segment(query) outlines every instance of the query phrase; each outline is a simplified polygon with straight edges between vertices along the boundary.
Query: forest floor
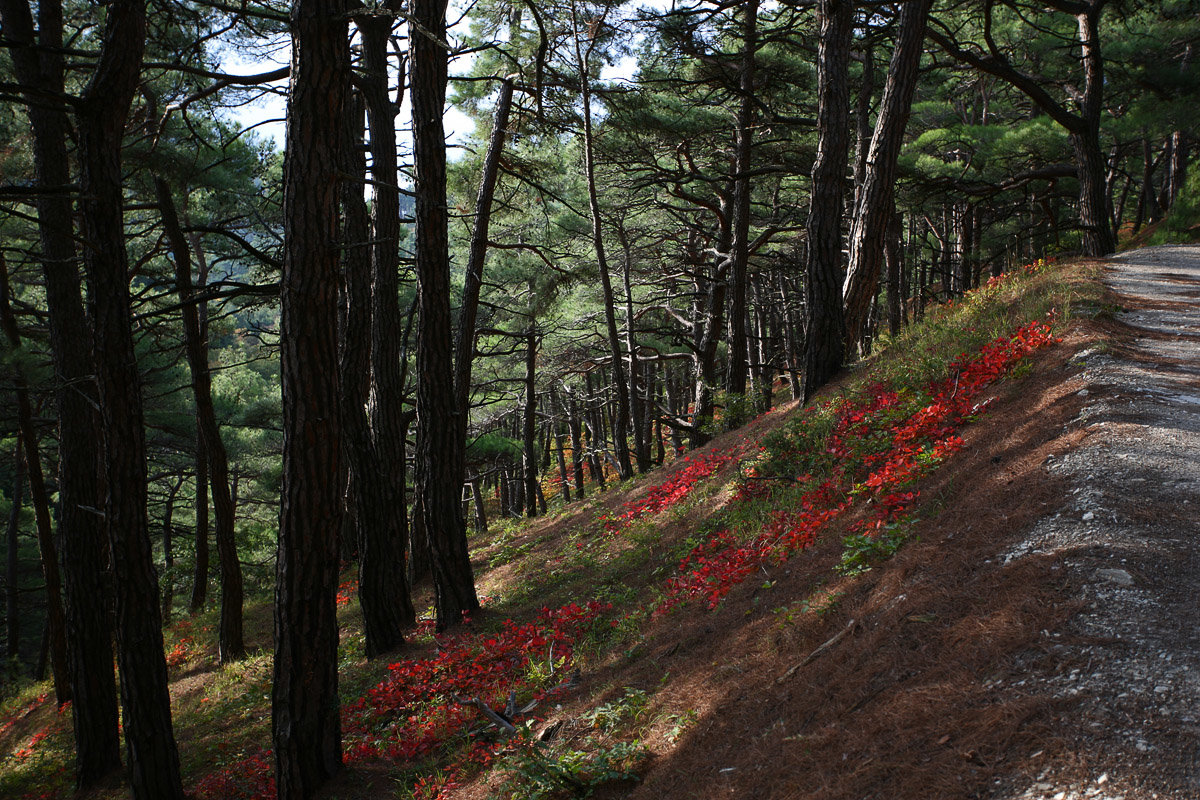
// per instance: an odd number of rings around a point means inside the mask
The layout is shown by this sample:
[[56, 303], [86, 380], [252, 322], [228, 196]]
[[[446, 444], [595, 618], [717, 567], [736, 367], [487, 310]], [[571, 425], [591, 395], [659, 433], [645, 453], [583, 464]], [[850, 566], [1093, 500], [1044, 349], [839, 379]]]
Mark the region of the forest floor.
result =
[[[626, 524], [619, 535], [603, 536], [605, 526], [698, 463], [684, 460], [528, 523], [500, 522], [474, 544], [485, 610], [474, 623], [483, 636], [549, 608], [598, 599], [617, 608], [609, 632], [576, 641], [572, 663], [557, 665], [553, 645], [539, 680], [554, 688], [531, 713], [525, 734], [537, 748], [507, 747], [481, 716], [471, 727], [470, 743], [495, 749], [492, 767], [466, 772], [439, 796], [469, 799], [586, 796], [605, 798], [780, 798], [914, 800], [945, 798], [1146, 800], [1200, 798], [1200, 523], [1200, 247], [1161, 247], [1062, 268], [1059, 342], [1036, 352], [1018, 370], [987, 387], [988, 408], [959, 429], [962, 448], [919, 481], [920, 502], [902, 548], [863, 571], [846, 571], [844, 537], [863, 513], [853, 511], [787, 560], [764, 562], [709, 610], [701, 603], [650, 614], [676, 564], [718, 524], [737, 522], [735, 478], [763, 440], [799, 414], [793, 403], [784, 405], [689, 456], [725, 458], [676, 505]], [[217, 670], [204, 618], [171, 628], [176, 731], [189, 787], [217, 767], [254, 786], [252, 760], [269, 739], [270, 610], [265, 601], [248, 607], [247, 630], [258, 650], [245, 663]], [[60, 797], [69, 777], [69, 718], [31, 700], [36, 688], [0, 717], [0, 795]], [[321, 795], [328, 800], [423, 796], [414, 787], [417, 768], [356, 761]], [[388, 664], [364, 661], [354, 603], [343, 604], [342, 692], [348, 703], [388, 678]], [[396, 664], [409, 665], [451, 649], [418, 635]], [[858, 367], [827, 390], [830, 397], [850, 390], [866, 368]], [[97, 799], [126, 796], [117, 782]], [[441, 775], [454, 770], [445, 759], [435, 764]]]
[[990, 411], [961, 432], [967, 447], [923, 483], [922, 496], [936, 498], [909, 543], [886, 564], [826, 587], [837, 599], [812, 620], [779, 613], [779, 598], [811, 596], [811, 571], [785, 568], [769, 591], [775, 598], [755, 606], [761, 588], [732, 597], [715, 613], [665, 631], [643, 660], [643, 683], [657, 678], [704, 709], [693, 735], [661, 752], [628, 797], [878, 798], [882, 800], [957, 798], [1142, 800], [1200, 798], [1200, 351], [1200, 247], [1159, 247], [1128, 253], [1100, 265], [1106, 290], [1097, 307], [1078, 307], [1060, 345], [1040, 355], [1030, 375], [999, 391]]

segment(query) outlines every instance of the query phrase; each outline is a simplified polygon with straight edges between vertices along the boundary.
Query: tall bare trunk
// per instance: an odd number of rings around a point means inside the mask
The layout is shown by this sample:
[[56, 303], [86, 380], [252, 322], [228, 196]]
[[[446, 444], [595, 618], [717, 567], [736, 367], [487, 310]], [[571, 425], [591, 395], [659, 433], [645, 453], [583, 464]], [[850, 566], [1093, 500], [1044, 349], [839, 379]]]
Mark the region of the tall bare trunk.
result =
[[272, 720], [277, 789], [279, 800], [307, 800], [341, 768], [342, 750], [338, 691], [336, 595], [338, 582], [338, 537], [342, 522], [338, 341], [338, 286], [340, 275], [338, 201], [341, 188], [349, 60], [347, 9], [342, 0], [297, 0], [290, 13], [293, 38], [283, 190], [284, 260], [281, 293], [281, 365], [283, 413], [283, 492], [276, 563], [275, 644]]
[[892, 201], [896, 167], [916, 85], [926, 26], [932, 0], [911, 0], [902, 5], [897, 24], [898, 32], [867, 160], [868, 166], [861, 190], [861, 197], [851, 229], [848, 268], [842, 291], [844, 308], [846, 354], [856, 352], [865, 330], [879, 278]]
[[807, 224], [808, 244], [806, 263], [807, 300], [805, 310], [803, 397], [806, 403], [842, 366], [844, 330], [841, 293], [842, 263], [841, 230], [849, 140], [849, 106], [848, 77], [854, 6], [850, 0], [822, 0], [819, 6], [820, 34], [818, 49], [818, 149], [813, 168], [810, 207]]
[[126, 121], [140, 74], [146, 23], [144, 0], [116, 0], [107, 7], [102, 53], [80, 102], [78, 115], [82, 235], [90, 305], [95, 326], [96, 373], [104, 432], [107, 493], [105, 513], [115, 579], [116, 637], [124, 729], [132, 793], [135, 800], [183, 800], [177, 749], [173, 734], [161, 622], [159, 586], [152, 559], [147, 504], [147, 473], [140, 377], [134, 349], [131, 302], [124, 228], [121, 149]]
[[1104, 70], [1100, 45], [1099, 22], [1103, 2], [1092, 2], [1077, 17], [1084, 72], [1084, 89], [1080, 110], [1080, 123], [1076, 129], [1070, 131], [1070, 139], [1075, 155], [1080, 186], [1080, 224], [1083, 230], [1083, 249], [1085, 255], [1100, 256], [1113, 252], [1117, 247], [1110, 223], [1109, 202], [1106, 181], [1106, 165], [1100, 142], [1100, 124], [1103, 107]]
[[538, 468], [535, 437], [538, 401], [536, 389], [536, 366], [540, 334], [535, 324], [531, 324], [525, 334], [525, 370], [524, 389], [525, 395], [522, 410], [523, 471], [524, 493], [527, 500], [526, 507], [526, 516], [532, 518], [537, 516], [538, 476]]
[[755, 56], [757, 48], [757, 30], [758, 0], [746, 0], [741, 34], [743, 46], [739, 67], [739, 101], [736, 121], [733, 166], [733, 196], [731, 229], [730, 270], [732, 289], [730, 316], [731, 347], [727, 385], [730, 395], [744, 396], [746, 392], [749, 353], [746, 333], [749, 236], [752, 185], [750, 176], [755, 100]]
[[629, 406], [630, 422], [634, 437], [634, 446], [633, 455], [639, 473], [645, 473], [650, 467], [649, 447], [645, 428], [646, 404], [643, 400], [643, 389], [640, 385], [638, 374], [639, 368], [638, 347], [634, 330], [635, 319], [633, 306], [631, 273], [633, 257], [631, 245], [626, 230], [622, 227], [617, 230], [623, 251], [624, 268], [622, 273], [623, 277], [625, 330], [625, 347], [628, 354], [629, 376]]
[[215, 415], [207, 347], [193, 293], [190, 249], [180, 224], [171, 192], [163, 178], [155, 178], [155, 186], [157, 199], [175, 264], [175, 284], [180, 300], [187, 357], [191, 378], [199, 432], [203, 440], [216, 525], [216, 537], [221, 578], [221, 608], [218, 640], [220, 663], [228, 663], [245, 657], [242, 615], [243, 597], [243, 580], [236, 547], [234, 511], [228, 480], [228, 458]]
[[466, 412], [457, 404], [454, 381], [453, 330], [449, 299], [450, 294], [446, 186], [446, 155], [442, 115], [445, 98], [448, 53], [445, 42], [445, 0], [414, 0], [411, 6], [413, 29], [410, 36], [410, 94], [412, 101], [416, 223], [415, 256], [418, 287], [419, 324], [417, 334], [417, 398], [416, 499], [430, 543], [438, 629], [460, 624], [464, 614], [479, 609], [461, 505], [465, 441], [458, 434], [457, 416]]
[[455, 344], [455, 390], [456, 402], [464, 411], [459, 418], [460, 435], [465, 441], [468, 419], [467, 411], [470, 401], [470, 381], [473, 362], [476, 336], [475, 325], [488, 244], [488, 235], [492, 206], [513, 98], [514, 80], [510, 77], [502, 81], [493, 119], [492, 130], [484, 162], [475, 204], [475, 220], [469, 248]]
[[603, 236], [598, 184], [596, 174], [592, 95], [589, 75], [592, 49], [596, 41], [594, 37], [588, 38], [586, 47], [583, 42], [586, 35], [577, 17], [577, 10], [573, 4], [574, 43], [578, 73], [580, 80], [582, 111], [582, 140], [585, 180], [587, 188], [593, 250], [600, 279], [616, 407], [614, 418], [613, 443], [618, 471], [622, 480], [631, 477], [633, 473], [628, 441], [630, 428], [629, 399], [630, 395], [615, 314], [615, 302], [607, 254]]

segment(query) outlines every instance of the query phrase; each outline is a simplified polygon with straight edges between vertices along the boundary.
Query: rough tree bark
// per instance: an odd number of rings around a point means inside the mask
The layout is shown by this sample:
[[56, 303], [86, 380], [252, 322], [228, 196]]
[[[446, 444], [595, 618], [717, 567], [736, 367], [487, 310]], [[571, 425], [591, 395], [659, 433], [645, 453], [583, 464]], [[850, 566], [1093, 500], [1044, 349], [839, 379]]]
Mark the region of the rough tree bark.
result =
[[818, 47], [818, 149], [813, 168], [810, 207], [807, 225], [806, 287], [803, 392], [805, 402], [842, 367], [844, 331], [841, 291], [842, 268], [841, 223], [846, 190], [845, 177], [849, 145], [849, 64], [854, 8], [852, 0], [822, 0], [818, 8], [820, 35]]
[[1080, 104], [1079, 123], [1074, 129], [1069, 129], [1072, 147], [1075, 153], [1080, 187], [1080, 223], [1083, 230], [1083, 249], [1085, 255], [1100, 256], [1113, 252], [1116, 248], [1116, 242], [1110, 223], [1109, 204], [1106, 180], [1106, 164], [1100, 142], [1100, 124], [1103, 108], [1104, 70], [1100, 44], [1099, 19], [1106, 0], [1093, 0], [1076, 14], [1084, 73], [1084, 89]]
[[849, 263], [842, 291], [844, 311], [844, 347], [847, 355], [856, 352], [865, 328], [879, 278], [892, 201], [896, 167], [917, 81], [926, 27], [932, 0], [910, 0], [902, 5], [897, 21], [897, 38], [867, 159], [867, 168], [850, 234]]
[[731, 341], [727, 387], [731, 395], [746, 395], [749, 350], [746, 333], [746, 306], [752, 183], [750, 178], [755, 100], [755, 58], [757, 47], [757, 30], [758, 0], [746, 0], [742, 28], [743, 49], [738, 70], [739, 100], [735, 128], [733, 168], [733, 195], [731, 229], [730, 268], [732, 291], [730, 315]]
[[162, 638], [159, 587], [153, 562], [147, 508], [147, 476], [140, 376], [135, 358], [123, 213], [121, 148], [125, 125], [139, 78], [145, 35], [145, 0], [116, 0], [107, 7], [101, 55], [78, 106], [81, 235], [85, 242], [84, 259], [95, 331], [96, 372], [104, 434], [105, 474], [108, 490], [104, 510], [115, 580], [116, 637], [124, 729], [131, 787], [135, 800], [183, 800], [178, 755], [172, 728], [167, 673]]
[[[347, 282], [346, 337], [342, 347], [344, 409], [359, 564], [359, 598], [363, 615], [368, 658], [390, 651], [403, 643], [402, 629], [416, 620], [408, 589], [405, 552], [408, 529], [403, 500], [403, 380], [400, 351], [403, 342], [394, 332], [402, 328], [398, 291], [400, 211], [396, 168], [395, 105], [389, 97], [387, 45], [392, 25], [392, 16], [359, 15], [354, 18], [362, 41], [362, 73], [358, 82], [367, 111], [372, 159], [372, 202], [369, 220], [359, 181], [347, 181], [343, 187], [348, 248], [344, 256]], [[348, 175], [363, 175], [365, 166], [358, 147], [347, 147]], [[347, 138], [357, 144], [362, 113], [348, 114]]]
[[283, 491], [276, 566], [275, 645], [272, 721], [278, 797], [282, 800], [306, 800], [341, 767], [341, 731], [338, 693], [336, 595], [338, 580], [338, 542], [343, 510], [339, 479], [341, 463], [337, 343], [339, 266], [338, 195], [341, 186], [349, 60], [347, 8], [343, 0], [297, 0], [291, 11], [293, 46], [287, 116], [287, 145], [284, 169], [284, 261], [281, 291], [281, 360], [283, 411]]
[[453, 355], [453, 332], [449, 296], [448, 214], [446, 195], [446, 156], [442, 115], [446, 91], [448, 50], [445, 41], [445, 0], [415, 0], [410, 7], [413, 26], [409, 46], [410, 79], [409, 88], [412, 103], [416, 225], [415, 246], [419, 318], [417, 334], [417, 438], [415, 460], [416, 503], [430, 542], [438, 630], [460, 624], [464, 613], [479, 610], [460, 501], [466, 441], [457, 435], [461, 424], [457, 417], [467, 411], [456, 402]]
[[[373, 521], [377, 527], [374, 544], [380, 556], [372, 568], [375, 574], [366, 593], [377, 609], [392, 608], [403, 626], [415, 624], [416, 618], [406, 579], [405, 547], [408, 534], [406, 515], [395, 510], [404, 508], [404, 439], [406, 431], [402, 348], [407, 340], [395, 334], [404, 327], [399, 300], [400, 192], [397, 176], [395, 121], [396, 107], [388, 95], [388, 46], [392, 17], [372, 18], [361, 27], [365, 76], [362, 92], [367, 105], [372, 169], [371, 246], [371, 382], [368, 408], [375, 470], [380, 485]], [[400, 4], [391, 0], [384, 7], [396, 11]]]

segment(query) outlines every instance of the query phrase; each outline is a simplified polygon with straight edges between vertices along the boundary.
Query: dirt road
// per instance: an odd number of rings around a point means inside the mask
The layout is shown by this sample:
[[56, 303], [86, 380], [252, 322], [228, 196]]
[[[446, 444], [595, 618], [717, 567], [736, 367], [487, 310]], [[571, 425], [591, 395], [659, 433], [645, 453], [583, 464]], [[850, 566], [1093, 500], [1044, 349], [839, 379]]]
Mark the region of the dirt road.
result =
[[1056, 726], [1067, 745], [1065, 757], [1057, 757], [1034, 779], [997, 787], [997, 798], [1200, 799], [1200, 247], [1167, 246], [1140, 250], [1112, 258], [1107, 280], [1120, 307], [1100, 310], [1119, 324], [1112, 342], [1078, 352], [1073, 359], [1081, 365], [1083, 408], [1074, 424], [1086, 433], [1081, 446], [1046, 464], [1050, 473], [1068, 479], [1073, 502], [1064, 510], [1042, 521], [1022, 544], [1005, 554], [1007, 560], [1042, 554], [1059, 556], [1067, 574], [1064, 578], [1082, 607], [1062, 631], [1045, 634], [1053, 670], [1035, 670], [1013, 683], [1013, 691], [1047, 695], [1063, 700]]

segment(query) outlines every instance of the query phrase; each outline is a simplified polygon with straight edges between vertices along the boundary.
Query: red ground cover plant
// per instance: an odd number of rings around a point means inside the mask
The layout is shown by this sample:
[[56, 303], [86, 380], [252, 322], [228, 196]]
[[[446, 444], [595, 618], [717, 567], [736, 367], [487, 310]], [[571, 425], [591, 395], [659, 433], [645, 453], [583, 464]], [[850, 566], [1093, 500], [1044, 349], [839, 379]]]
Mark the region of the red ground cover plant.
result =
[[[546, 682], [560, 681], [572, 664], [575, 644], [579, 636], [603, 620], [612, 607], [595, 601], [581, 605], [574, 602], [557, 609], [543, 608], [535, 620], [521, 624], [506, 619], [499, 632], [484, 636], [470, 631], [437, 636], [438, 652], [434, 657], [401, 661], [389, 665], [389, 676], [356, 701], [342, 709], [346, 765], [380, 762], [402, 768], [425, 767], [431, 773], [416, 782], [413, 797], [436, 798], [488, 764], [503, 742], [483, 740], [472, 741], [467, 733], [471, 723], [479, 719], [479, 712], [454, 698], [477, 698], [495, 708], [503, 707], [510, 691], [515, 693], [521, 705], [540, 700], [558, 690]], [[261, 751], [205, 778], [196, 787], [197, 798], [216, 800], [251, 800], [274, 797], [271, 751]]]
[[177, 637], [176, 642], [170, 651], [166, 652], [166, 662], [169, 667], [177, 667], [186, 662], [197, 649], [196, 642], [192, 632], [192, 621], [188, 619], [182, 619], [174, 625]]
[[[877, 383], [867, 387], [865, 397], [854, 401], [834, 400], [827, 407], [836, 409], [837, 419], [825, 444], [825, 452], [834, 457], [830, 479], [801, 494], [797, 510], [773, 510], [767, 523], [755, 538], [745, 543], [727, 529], [718, 530], [680, 561], [675, 575], [667, 580], [666, 596], [653, 613], [659, 616], [691, 600], [702, 599], [711, 610], [737, 585], [767, 562], [778, 561], [815, 544], [819, 529], [861, 501], [874, 509], [853, 527], [854, 532], [871, 537], [905, 517], [919, 498], [918, 491], [904, 489], [962, 447], [963, 441], [956, 433], [958, 427], [985, 407], [976, 400], [986, 388], [1032, 351], [1054, 342], [1049, 321], [1034, 321], [1020, 327], [1011, 337], [1001, 337], [987, 344], [975, 355], [962, 354], [951, 365], [948, 377], [929, 386], [922, 395], [931, 401], [905, 416], [895, 413], [906, 408], [904, 393]], [[732, 502], [744, 503], [768, 498], [780, 484], [759, 480], [754, 467], [745, 474], [746, 484]], [[813, 480], [806, 474], [794, 480], [802, 485]]]
[[345, 580], [339, 585], [335, 603], [340, 607], [349, 605], [354, 597], [357, 593], [358, 585], [358, 579], [356, 577]]
[[624, 503], [624, 511], [614, 518], [607, 515], [600, 517], [604, 528], [610, 534], [618, 533], [631, 522], [644, 516], [660, 513], [681, 501], [691, 493], [697, 483], [713, 474], [735, 457], [735, 453], [712, 450], [706, 453], [682, 458], [683, 467], [678, 469], [663, 483], [650, 488], [643, 499]]
[[[6, 735], [19, 720], [23, 719], [45, 703], [50, 695], [49, 691], [39, 695], [30, 702], [18, 710], [13, 713], [11, 717], [0, 725], [0, 737]], [[62, 707], [65, 709], [69, 708], [69, 702]]]

